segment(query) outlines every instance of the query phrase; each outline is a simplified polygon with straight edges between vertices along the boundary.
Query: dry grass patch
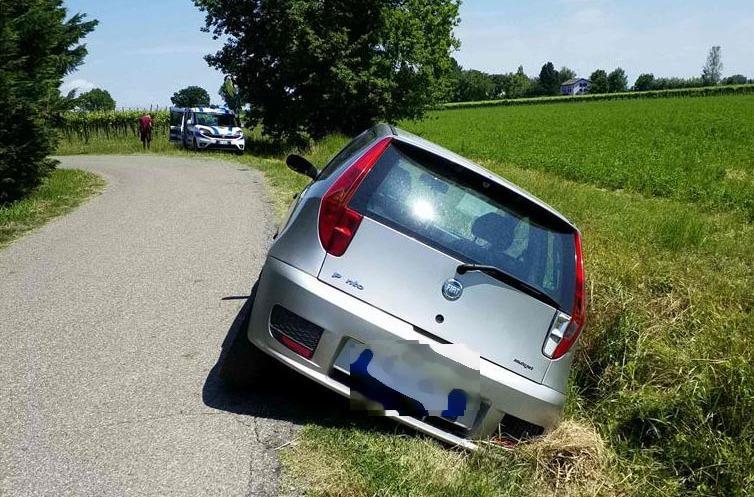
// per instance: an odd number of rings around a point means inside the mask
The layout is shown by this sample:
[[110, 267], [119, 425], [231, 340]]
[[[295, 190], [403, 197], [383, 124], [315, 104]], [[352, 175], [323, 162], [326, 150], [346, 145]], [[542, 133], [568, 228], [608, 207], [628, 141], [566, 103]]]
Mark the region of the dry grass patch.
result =
[[610, 469], [614, 456], [593, 426], [580, 422], [567, 420], [546, 436], [525, 444], [519, 445], [516, 450], [519, 456], [534, 464], [537, 477], [552, 495], [565, 496], [606, 495], [624, 495], [624, 493], [614, 481]]

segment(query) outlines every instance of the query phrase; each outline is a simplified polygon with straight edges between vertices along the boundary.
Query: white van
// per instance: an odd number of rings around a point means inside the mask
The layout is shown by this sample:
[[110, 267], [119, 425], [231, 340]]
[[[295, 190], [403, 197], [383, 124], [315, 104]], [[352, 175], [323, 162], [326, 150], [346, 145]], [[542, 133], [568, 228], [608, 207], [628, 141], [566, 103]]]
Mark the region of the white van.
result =
[[181, 143], [184, 147], [196, 150], [206, 150], [211, 149], [230, 150], [240, 154], [245, 150], [245, 138], [237, 116], [231, 111], [225, 108], [213, 107], [197, 107], [193, 108], [170, 108], [170, 143]]

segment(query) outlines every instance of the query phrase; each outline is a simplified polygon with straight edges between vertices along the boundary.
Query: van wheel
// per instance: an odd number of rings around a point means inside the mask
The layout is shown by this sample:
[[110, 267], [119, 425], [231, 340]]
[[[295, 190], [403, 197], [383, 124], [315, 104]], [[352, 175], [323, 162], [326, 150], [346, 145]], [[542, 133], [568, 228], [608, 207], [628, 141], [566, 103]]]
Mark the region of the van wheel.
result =
[[256, 347], [248, 340], [247, 333], [257, 285], [255, 284], [248, 302], [243, 311], [243, 315], [239, 317], [241, 322], [235, 331], [235, 335], [226, 351], [221, 363], [219, 373], [219, 378], [232, 387], [241, 388], [257, 387], [264, 384], [263, 378], [275, 364], [275, 360]]

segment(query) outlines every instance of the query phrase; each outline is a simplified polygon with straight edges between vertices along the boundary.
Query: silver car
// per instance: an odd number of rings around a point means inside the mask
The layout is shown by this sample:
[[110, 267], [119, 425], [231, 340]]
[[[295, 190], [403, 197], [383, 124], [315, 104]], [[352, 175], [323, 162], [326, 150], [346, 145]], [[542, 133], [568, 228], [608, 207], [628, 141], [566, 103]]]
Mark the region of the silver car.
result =
[[247, 330], [231, 345], [231, 351], [245, 349], [246, 359], [221, 366], [221, 376], [231, 380], [238, 374], [270, 382], [266, 367], [270, 357], [309, 378], [370, 408], [394, 416], [398, 421], [450, 443], [473, 448], [474, 441], [496, 435], [518, 438], [537, 435], [553, 428], [561, 418], [574, 345], [585, 322], [585, 295], [580, 233], [563, 215], [522, 189], [454, 153], [392, 126], [380, 124], [362, 133], [337, 154], [321, 172], [300, 156], [289, 156], [287, 165], [313, 179], [296, 199], [274, 240], [253, 295]]

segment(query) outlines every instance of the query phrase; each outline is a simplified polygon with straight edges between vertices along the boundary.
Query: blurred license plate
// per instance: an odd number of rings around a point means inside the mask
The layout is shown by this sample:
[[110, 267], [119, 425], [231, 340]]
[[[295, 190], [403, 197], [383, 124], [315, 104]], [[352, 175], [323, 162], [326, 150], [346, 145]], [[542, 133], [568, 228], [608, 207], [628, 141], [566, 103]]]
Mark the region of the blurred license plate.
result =
[[222, 145], [228, 145], [229, 143], [229, 141], [225, 140], [224, 140], [219, 143]]
[[449, 397], [454, 391], [462, 393], [463, 403], [462, 412], [457, 412], [452, 416], [459, 425], [471, 426], [479, 408], [479, 386], [478, 355], [474, 364], [473, 357], [465, 366], [445, 355], [455, 345], [441, 345], [442, 355], [428, 346], [414, 341], [391, 341], [379, 342], [368, 345], [349, 339], [336, 360], [335, 367], [348, 374], [353, 374], [351, 367], [355, 365], [365, 350], [370, 351], [367, 369], [368, 375], [382, 384], [421, 403], [431, 415], [443, 415], [449, 407]]

